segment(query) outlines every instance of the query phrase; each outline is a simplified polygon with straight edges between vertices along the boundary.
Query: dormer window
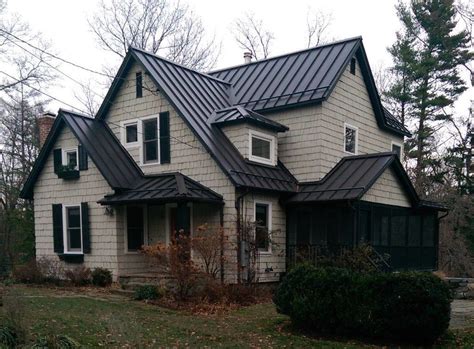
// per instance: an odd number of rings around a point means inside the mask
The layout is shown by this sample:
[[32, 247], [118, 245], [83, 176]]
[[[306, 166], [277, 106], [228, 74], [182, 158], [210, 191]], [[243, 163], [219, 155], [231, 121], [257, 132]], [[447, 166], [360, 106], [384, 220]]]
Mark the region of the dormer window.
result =
[[252, 130], [250, 130], [249, 141], [249, 160], [265, 164], [271, 165], [275, 165], [275, 158], [274, 149], [276, 140], [274, 136]]

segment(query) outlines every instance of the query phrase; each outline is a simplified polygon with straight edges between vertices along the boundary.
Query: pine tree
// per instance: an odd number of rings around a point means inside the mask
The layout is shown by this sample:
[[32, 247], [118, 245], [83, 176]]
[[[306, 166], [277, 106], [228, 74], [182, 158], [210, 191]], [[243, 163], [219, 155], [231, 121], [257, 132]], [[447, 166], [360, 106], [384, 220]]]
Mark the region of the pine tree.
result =
[[457, 31], [456, 13], [452, 0], [430, 0], [425, 1], [412, 1], [409, 6], [400, 1], [397, 7], [397, 12], [403, 28], [397, 33], [397, 41], [389, 50], [395, 63], [392, 69], [397, 79], [388, 94], [391, 98], [395, 99], [400, 107], [400, 117], [402, 121], [407, 121], [413, 128], [413, 136], [406, 144], [407, 150], [405, 154], [414, 161], [414, 169], [413, 173], [415, 186], [423, 197], [427, 194], [430, 182], [442, 180], [437, 169], [439, 161], [432, 156], [435, 149], [435, 133], [443, 123], [452, 119], [451, 109], [453, 104], [459, 95], [466, 90], [466, 86], [459, 73], [459, 67], [468, 63], [474, 57], [468, 49], [470, 40], [469, 34], [465, 30]]

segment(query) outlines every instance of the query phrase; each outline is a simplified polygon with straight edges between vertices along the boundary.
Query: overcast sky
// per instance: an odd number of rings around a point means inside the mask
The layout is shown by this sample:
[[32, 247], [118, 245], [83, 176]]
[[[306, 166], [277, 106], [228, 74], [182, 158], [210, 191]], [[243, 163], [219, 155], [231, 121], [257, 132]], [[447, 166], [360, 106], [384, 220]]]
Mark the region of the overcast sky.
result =
[[[222, 51], [215, 68], [219, 68], [243, 63], [243, 51], [236, 43], [231, 32], [232, 22], [247, 12], [252, 12], [264, 21], [267, 28], [276, 34], [271, 55], [276, 55], [306, 48], [306, 20], [308, 8], [333, 14], [333, 21], [329, 31], [331, 37], [342, 39], [357, 36], [362, 36], [372, 69], [382, 64], [386, 66], [390, 66], [390, 56], [385, 49], [395, 41], [395, 32], [400, 27], [395, 11], [396, 0], [360, 0], [356, 1], [342, 0], [290, 0], [201, 0], [197, 1], [181, 0], [188, 3], [201, 18], [208, 32], [215, 35], [217, 40], [222, 43]], [[111, 57], [99, 48], [87, 22], [96, 9], [97, 1], [92, 0], [67, 1], [63, 0], [8, 0], [8, 11], [19, 13], [25, 21], [29, 23], [32, 29], [41, 32], [45, 38], [51, 40], [54, 49], [60, 56], [80, 64], [100, 71]], [[79, 89], [78, 85], [64, 78], [61, 87], [53, 87], [48, 91], [54, 96], [78, 107], [73, 91]], [[93, 73], [89, 78], [86, 72], [62, 64], [61, 69], [73, 77], [84, 82], [94, 77]], [[473, 99], [472, 90], [464, 94], [458, 104], [457, 110], [468, 110], [469, 98]], [[55, 102], [50, 105], [50, 110], [55, 111], [60, 107], [60, 103]], [[96, 92], [103, 94], [105, 89], [97, 85]]]

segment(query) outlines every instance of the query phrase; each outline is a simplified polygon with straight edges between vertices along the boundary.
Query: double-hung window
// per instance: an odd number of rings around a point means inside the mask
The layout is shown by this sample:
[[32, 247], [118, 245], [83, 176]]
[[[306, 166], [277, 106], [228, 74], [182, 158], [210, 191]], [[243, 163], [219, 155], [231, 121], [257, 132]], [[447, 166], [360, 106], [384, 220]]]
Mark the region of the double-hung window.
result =
[[158, 118], [150, 118], [142, 121], [143, 139], [143, 163], [154, 163], [159, 162], [159, 137], [158, 122]]
[[275, 156], [274, 152], [275, 142], [275, 138], [274, 136], [251, 130], [250, 129], [249, 142], [249, 159], [252, 161], [259, 162], [265, 164], [271, 165], [275, 165]]
[[348, 124], [344, 124], [344, 151], [348, 153], [356, 155], [358, 151], [358, 128]]
[[271, 219], [271, 203], [255, 202], [255, 208], [254, 206], [255, 214], [255, 241], [258, 251], [263, 252], [270, 252], [270, 241]]
[[65, 205], [63, 213], [64, 217], [64, 253], [83, 253], [83, 241], [81, 221], [81, 205]]
[[67, 149], [63, 150], [62, 159], [62, 165], [66, 166], [71, 169], [77, 170], [78, 166], [78, 153], [77, 148], [72, 148], [74, 149]]

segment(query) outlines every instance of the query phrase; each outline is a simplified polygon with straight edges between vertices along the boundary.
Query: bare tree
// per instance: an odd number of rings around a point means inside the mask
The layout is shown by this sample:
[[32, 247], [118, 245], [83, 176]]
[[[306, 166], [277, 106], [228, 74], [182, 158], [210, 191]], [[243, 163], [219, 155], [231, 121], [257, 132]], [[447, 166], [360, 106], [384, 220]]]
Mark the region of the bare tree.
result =
[[320, 11], [314, 11], [309, 7], [307, 14], [306, 22], [307, 28], [307, 48], [323, 44], [329, 41], [328, 30], [332, 23], [333, 17], [331, 13]]
[[248, 12], [244, 17], [235, 21], [233, 30], [236, 41], [242, 49], [249, 51], [256, 60], [268, 58], [270, 52], [272, 43], [274, 39], [274, 34], [265, 28], [262, 20], [256, 18], [254, 14]]
[[107, 1], [101, 0], [97, 12], [89, 21], [89, 25], [101, 48], [114, 53], [120, 57], [125, 56], [130, 45], [150, 52], [159, 54], [178, 63], [200, 70], [209, 70], [215, 63], [218, 53], [213, 40], [207, 38], [204, 27], [200, 19], [191, 11], [187, 5], [183, 5], [179, 0], [115, 0]]
[[87, 111], [87, 114], [94, 117], [100, 106], [99, 95], [93, 90], [93, 86], [98, 84], [96, 82], [89, 80], [86, 84], [81, 83], [80, 87], [80, 91], [74, 92], [74, 96], [81, 106], [81, 110]]

